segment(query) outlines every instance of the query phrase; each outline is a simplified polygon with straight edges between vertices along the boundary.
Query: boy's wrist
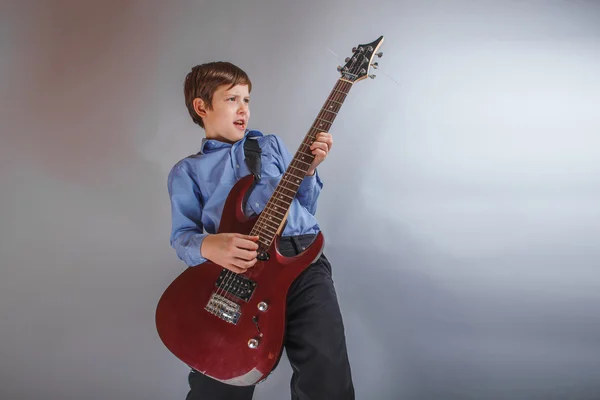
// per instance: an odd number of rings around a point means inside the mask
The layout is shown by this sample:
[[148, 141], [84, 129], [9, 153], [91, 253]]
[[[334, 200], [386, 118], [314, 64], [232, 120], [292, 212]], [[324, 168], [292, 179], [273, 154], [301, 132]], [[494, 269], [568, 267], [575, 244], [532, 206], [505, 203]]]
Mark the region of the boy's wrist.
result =
[[200, 246], [200, 254], [203, 258], [207, 259], [211, 259], [210, 252], [211, 245], [210, 244], [213, 234], [207, 234], [207, 235], [203, 240]]

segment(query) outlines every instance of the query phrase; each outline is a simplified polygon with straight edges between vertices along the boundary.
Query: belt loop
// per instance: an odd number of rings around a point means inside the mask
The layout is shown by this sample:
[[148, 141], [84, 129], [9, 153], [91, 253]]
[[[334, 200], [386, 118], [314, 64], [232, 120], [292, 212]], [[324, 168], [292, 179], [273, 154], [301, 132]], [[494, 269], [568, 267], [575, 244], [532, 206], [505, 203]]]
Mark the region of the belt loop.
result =
[[297, 236], [292, 236], [291, 239], [294, 249], [297, 255], [303, 251], [303, 247], [300, 242]]
[[294, 238], [296, 245], [297, 252], [300, 253], [306, 250], [306, 245], [304, 244], [311, 235], [301, 235], [294, 237]]
[[297, 242], [297, 238], [294, 236], [293, 236], [289, 238], [294, 249], [295, 254], [297, 254], [299, 253], [298, 249], [299, 247]]

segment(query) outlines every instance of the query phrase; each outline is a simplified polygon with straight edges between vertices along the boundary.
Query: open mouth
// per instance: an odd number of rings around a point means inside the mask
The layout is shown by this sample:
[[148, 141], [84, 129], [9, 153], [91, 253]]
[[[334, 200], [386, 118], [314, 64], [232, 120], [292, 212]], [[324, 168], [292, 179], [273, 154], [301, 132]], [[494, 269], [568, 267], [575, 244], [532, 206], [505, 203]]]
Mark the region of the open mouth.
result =
[[239, 129], [245, 129], [246, 125], [246, 122], [243, 120], [236, 120], [234, 123], [235, 126]]

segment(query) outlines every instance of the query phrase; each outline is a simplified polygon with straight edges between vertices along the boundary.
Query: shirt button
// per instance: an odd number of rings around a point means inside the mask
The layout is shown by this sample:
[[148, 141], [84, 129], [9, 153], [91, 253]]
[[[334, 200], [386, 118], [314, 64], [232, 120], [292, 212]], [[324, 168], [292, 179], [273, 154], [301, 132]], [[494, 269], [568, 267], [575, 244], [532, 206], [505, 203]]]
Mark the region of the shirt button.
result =
[[256, 207], [259, 207], [259, 203], [257, 201], [255, 204]]
[[239, 168], [240, 167], [239, 164], [236, 164], [236, 167]]

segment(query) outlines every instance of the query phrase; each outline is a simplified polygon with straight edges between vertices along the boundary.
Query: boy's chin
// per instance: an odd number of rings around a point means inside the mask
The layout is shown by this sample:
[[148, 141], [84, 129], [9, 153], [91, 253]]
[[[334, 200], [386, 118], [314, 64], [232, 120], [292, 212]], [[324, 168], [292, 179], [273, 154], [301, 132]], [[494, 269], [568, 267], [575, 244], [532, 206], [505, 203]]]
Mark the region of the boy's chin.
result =
[[238, 139], [238, 140], [243, 138], [247, 130], [246, 128], [242, 129], [237, 129], [236, 127], [235, 135]]

